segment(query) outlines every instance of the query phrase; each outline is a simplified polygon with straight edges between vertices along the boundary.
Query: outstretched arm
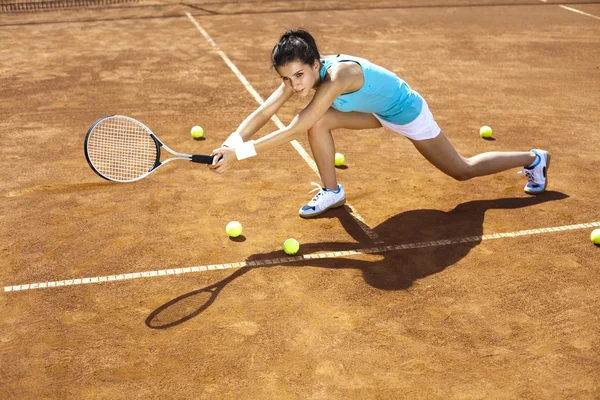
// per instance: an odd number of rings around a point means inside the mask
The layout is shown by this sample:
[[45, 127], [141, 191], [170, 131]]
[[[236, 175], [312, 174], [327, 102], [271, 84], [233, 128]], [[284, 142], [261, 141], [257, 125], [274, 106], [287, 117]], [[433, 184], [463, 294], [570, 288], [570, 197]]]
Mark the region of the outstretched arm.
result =
[[324, 80], [310, 103], [292, 120], [288, 126], [273, 132], [255, 141], [249, 141], [236, 146], [235, 152], [224, 148], [216, 149], [213, 153], [221, 156], [218, 162], [210, 168], [220, 173], [225, 171], [229, 165], [237, 160], [249, 157], [267, 150], [283, 143], [289, 142], [294, 135], [300, 132], [305, 132], [323, 117], [335, 99], [341, 94], [356, 88], [357, 84], [362, 86], [362, 73], [358, 76], [350, 71], [338, 71], [332, 73], [330, 79]]
[[320, 120], [330, 107], [333, 102], [345, 89], [339, 81], [333, 81], [329, 80], [322, 83], [312, 100], [299, 114], [295, 116], [288, 126], [273, 132], [255, 141], [254, 145], [257, 153], [260, 153], [284, 143], [289, 142], [294, 135], [301, 132], [305, 132]]
[[288, 89], [283, 82], [269, 97], [265, 102], [245, 119], [239, 126], [234, 133], [237, 133], [245, 141], [249, 140], [254, 134], [266, 124], [269, 120], [293, 94], [293, 90]]

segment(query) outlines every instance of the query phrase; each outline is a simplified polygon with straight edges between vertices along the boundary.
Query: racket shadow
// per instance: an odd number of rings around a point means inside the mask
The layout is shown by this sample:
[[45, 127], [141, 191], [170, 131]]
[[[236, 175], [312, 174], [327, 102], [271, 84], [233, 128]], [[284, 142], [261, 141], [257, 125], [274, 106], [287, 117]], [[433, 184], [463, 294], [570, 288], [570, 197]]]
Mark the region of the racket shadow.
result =
[[240, 268], [226, 278], [216, 283], [194, 291], [186, 293], [171, 300], [153, 311], [146, 319], [145, 323], [149, 328], [156, 329], [167, 329], [185, 322], [195, 317], [200, 314], [212, 305], [220, 292], [227, 284], [250, 271], [252, 268]]
[[[515, 209], [569, 198], [564, 193], [548, 191], [542, 196], [519, 198], [507, 198], [473, 201], [460, 204], [450, 211], [427, 209], [407, 211], [392, 217], [373, 229], [386, 243], [382, 245], [418, 243], [483, 235], [483, 223], [486, 211], [494, 209]], [[334, 269], [355, 269], [361, 271], [366, 284], [381, 290], [407, 290], [415, 281], [438, 273], [455, 264], [467, 255], [481, 240], [470, 242], [426, 247], [379, 253], [384, 258], [371, 262], [350, 258], [307, 259], [283, 264], [286, 268], [307, 266]], [[146, 318], [146, 325], [153, 329], [167, 329], [185, 322], [199, 315], [212, 305], [221, 291], [228, 283], [249, 272], [253, 269], [271, 267], [271, 265], [240, 268], [226, 278], [212, 285], [179, 296], [156, 309]], [[321, 218], [337, 218], [356, 242], [309, 243], [301, 244], [299, 255], [325, 251], [330, 252], [364, 249], [365, 246], [376, 247], [345, 209], [341, 208], [327, 213]], [[256, 261], [287, 257], [283, 251], [252, 255], [245, 261]], [[177, 315], [167, 316], [169, 308], [179, 305]], [[195, 299], [187, 308], [177, 304]]]

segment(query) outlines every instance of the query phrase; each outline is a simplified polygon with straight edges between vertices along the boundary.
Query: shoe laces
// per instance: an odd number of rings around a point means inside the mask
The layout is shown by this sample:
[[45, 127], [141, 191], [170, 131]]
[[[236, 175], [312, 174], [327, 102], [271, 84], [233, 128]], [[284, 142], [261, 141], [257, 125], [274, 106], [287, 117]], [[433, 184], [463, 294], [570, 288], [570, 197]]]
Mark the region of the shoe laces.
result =
[[317, 191], [319, 192], [313, 197], [314, 198], [310, 201], [313, 203], [316, 203], [319, 199], [320, 197], [324, 195], [324, 190], [321, 185], [315, 182], [311, 182], [311, 185], [315, 186], [317, 186], [307, 193], [309, 193], [309, 194], [314, 192]]
[[522, 170], [516, 173], [519, 174], [525, 174], [525, 175], [527, 178], [529, 183], [533, 184], [537, 183], [535, 181], [534, 169], [528, 169], [526, 168]]
[[[536, 171], [540, 171], [538, 170], [541, 165], [541, 157], [537, 152], [533, 152], [536, 154], [536, 161], [538, 161], [538, 163], [535, 167], [531, 168], [525, 168], [521, 171], [518, 172], [518, 174], [525, 174], [528, 180], [528, 184], [533, 185], [537, 185], [536, 178]], [[537, 159], [540, 158], [539, 160]]]

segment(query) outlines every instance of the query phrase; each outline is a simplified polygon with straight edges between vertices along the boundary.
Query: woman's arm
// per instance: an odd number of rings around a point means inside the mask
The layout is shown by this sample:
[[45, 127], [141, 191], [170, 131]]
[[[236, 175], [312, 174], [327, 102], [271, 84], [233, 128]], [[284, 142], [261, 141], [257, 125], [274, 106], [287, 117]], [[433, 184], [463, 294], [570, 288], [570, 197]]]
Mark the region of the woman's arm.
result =
[[259, 139], [253, 142], [257, 153], [265, 151], [278, 145], [289, 141], [291, 137], [298, 133], [307, 131], [323, 117], [335, 99], [344, 93], [360, 89], [364, 81], [364, 79], [361, 67], [356, 64], [338, 64], [335, 69], [330, 69], [330, 78], [323, 81], [312, 100], [286, 127], [278, 130]]
[[[222, 155], [210, 168], [220, 173], [225, 171], [231, 163], [239, 159], [246, 158], [274, 147], [283, 143], [289, 142], [292, 136], [300, 132], [305, 132], [323, 117], [335, 99], [342, 94], [360, 89], [364, 81], [362, 69], [358, 64], [341, 63], [330, 69], [328, 77], [322, 82], [310, 103], [285, 127], [269, 134], [255, 141], [249, 141], [236, 147], [236, 151], [223, 148], [217, 149], [212, 153]], [[283, 85], [279, 88], [285, 93], [290, 89]]]
[[261, 129], [293, 94], [293, 90], [287, 87], [282, 83], [269, 97], [268, 99], [246, 118], [238, 127], [234, 133], [230, 136], [239, 135], [243, 141], [247, 141], [260, 129]]

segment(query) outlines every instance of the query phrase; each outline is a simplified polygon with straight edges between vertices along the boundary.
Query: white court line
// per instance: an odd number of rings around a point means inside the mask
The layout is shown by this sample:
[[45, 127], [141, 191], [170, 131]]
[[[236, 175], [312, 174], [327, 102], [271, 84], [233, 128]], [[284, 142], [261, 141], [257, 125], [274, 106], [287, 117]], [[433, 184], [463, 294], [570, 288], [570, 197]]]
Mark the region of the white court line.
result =
[[573, 8], [562, 5], [559, 5], [559, 7], [577, 13], [600, 20], [600, 17], [590, 14], [584, 12]]
[[[600, 17], [590, 14], [584, 12], [573, 8], [562, 5], [557, 5], [560, 7], [567, 10], [587, 16], [597, 19], [600, 19]], [[548, 5], [547, 0], [538, 0], [542, 2], [547, 3]]]
[[[185, 12], [188, 18], [205, 38], [234, 73], [245, 87], [258, 103], [262, 105], [264, 101], [260, 95], [247, 80], [244, 76], [228, 57], [220, 48], [189, 12]], [[368, 225], [358, 213], [355, 208], [348, 203], [346, 208], [366, 234], [377, 244], [384, 243], [379, 237]], [[319, 176], [318, 168], [316, 164], [298, 141], [292, 139], [291, 144], [315, 173]], [[273, 115], [271, 119], [280, 130], [286, 127], [277, 116]]]
[[514, 232], [500, 233], [478, 236], [473, 236], [444, 240], [405, 244], [392, 245], [353, 250], [309, 254], [296, 256], [253, 261], [243, 261], [231, 263], [189, 267], [130, 273], [97, 277], [75, 278], [65, 280], [13, 285], [4, 287], [4, 292], [11, 292], [67, 286], [106, 282], [182, 274], [235, 268], [252, 267], [258, 267], [268, 265], [276, 265], [312, 259], [327, 259], [364, 254], [381, 253], [411, 249], [433, 247], [497, 239], [566, 231], [600, 227], [600, 221], [588, 223], [545, 228], [524, 230]]

